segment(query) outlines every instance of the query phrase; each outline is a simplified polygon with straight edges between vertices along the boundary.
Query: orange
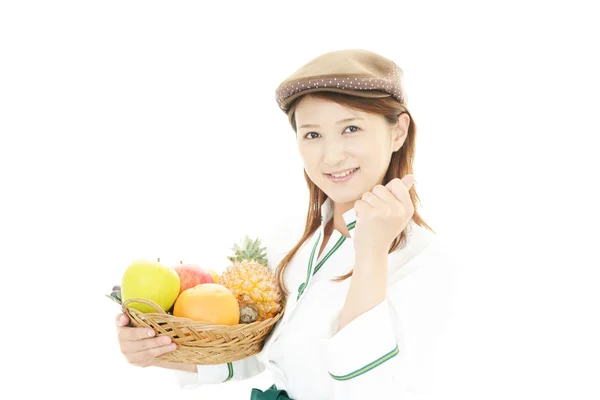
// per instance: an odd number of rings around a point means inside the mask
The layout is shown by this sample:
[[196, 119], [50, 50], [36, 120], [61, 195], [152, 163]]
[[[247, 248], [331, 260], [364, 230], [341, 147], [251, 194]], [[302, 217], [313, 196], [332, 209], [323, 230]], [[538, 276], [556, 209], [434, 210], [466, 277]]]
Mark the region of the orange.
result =
[[240, 313], [238, 302], [234, 295], [225, 287], [221, 285], [213, 283], [205, 283], [185, 290], [179, 295], [175, 303], [173, 311], [174, 316], [221, 325], [233, 325], [239, 323]]

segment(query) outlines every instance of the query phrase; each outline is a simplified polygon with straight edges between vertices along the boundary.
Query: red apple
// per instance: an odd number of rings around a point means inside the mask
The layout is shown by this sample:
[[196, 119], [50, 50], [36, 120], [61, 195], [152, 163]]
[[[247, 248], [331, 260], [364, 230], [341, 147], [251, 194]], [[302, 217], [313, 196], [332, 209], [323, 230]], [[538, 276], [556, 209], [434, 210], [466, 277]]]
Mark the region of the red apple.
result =
[[176, 271], [180, 278], [180, 294], [185, 290], [196, 286], [200, 284], [209, 283], [214, 283], [212, 276], [208, 270], [199, 266], [195, 264], [183, 264], [181, 261], [180, 264], [172, 268]]

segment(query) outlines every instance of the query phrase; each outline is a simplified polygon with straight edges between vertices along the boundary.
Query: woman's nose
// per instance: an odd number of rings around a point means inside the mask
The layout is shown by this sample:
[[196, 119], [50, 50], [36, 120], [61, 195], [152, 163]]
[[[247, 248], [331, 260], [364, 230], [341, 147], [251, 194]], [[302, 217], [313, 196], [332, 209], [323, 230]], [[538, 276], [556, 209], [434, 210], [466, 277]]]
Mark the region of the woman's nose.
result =
[[341, 144], [337, 141], [331, 142], [326, 144], [325, 146], [323, 162], [328, 165], [333, 166], [338, 164], [345, 159], [345, 150]]

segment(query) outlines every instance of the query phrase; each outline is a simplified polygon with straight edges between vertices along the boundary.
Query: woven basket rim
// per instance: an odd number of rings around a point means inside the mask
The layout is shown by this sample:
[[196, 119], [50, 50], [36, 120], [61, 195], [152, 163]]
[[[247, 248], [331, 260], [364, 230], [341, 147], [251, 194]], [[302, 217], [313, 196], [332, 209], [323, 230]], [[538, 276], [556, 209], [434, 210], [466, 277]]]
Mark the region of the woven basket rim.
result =
[[[234, 329], [242, 328], [247, 329], [252, 329], [260, 325], [263, 325], [274, 319], [280, 319], [285, 311], [285, 303], [281, 305], [280, 311], [273, 317], [261, 321], [257, 321], [250, 323], [239, 323], [230, 325], [218, 324], [214, 324], [210, 322], [194, 320], [189, 318], [179, 317], [170, 314], [157, 304], [151, 300], [144, 298], [134, 297], [123, 301], [121, 306], [124, 313], [131, 319], [133, 314], [137, 316], [142, 315], [146, 318], [159, 317], [182, 323], [195, 328], [197, 327], [203, 330]], [[157, 312], [142, 312], [132, 307], [127, 306], [132, 303], [142, 303], [151, 306], [157, 310]]]
[[[141, 326], [153, 329], [159, 335], [169, 336], [177, 345], [177, 349], [159, 356], [161, 360], [180, 363], [189, 363], [199, 365], [213, 365], [242, 360], [260, 352], [267, 338], [272, 334], [274, 326], [283, 319], [285, 311], [285, 299], [278, 314], [271, 318], [246, 324], [242, 323], [231, 325], [221, 325], [174, 316], [163, 309], [150, 300], [137, 297], [128, 299], [122, 302], [121, 307], [123, 311], [130, 319], [133, 326]], [[135, 308], [129, 307], [130, 303], [141, 303], [153, 306], [157, 312], [143, 312]]]

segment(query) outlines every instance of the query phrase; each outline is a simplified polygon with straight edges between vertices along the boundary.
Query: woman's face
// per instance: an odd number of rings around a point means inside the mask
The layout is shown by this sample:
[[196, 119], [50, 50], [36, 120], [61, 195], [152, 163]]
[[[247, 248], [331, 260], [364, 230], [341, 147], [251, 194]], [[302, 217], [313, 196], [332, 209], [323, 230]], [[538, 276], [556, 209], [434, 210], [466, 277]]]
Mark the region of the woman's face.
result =
[[[363, 194], [382, 182], [388, 167], [392, 153], [399, 150], [405, 140], [410, 118], [406, 113], [399, 116], [399, 122], [393, 127], [381, 116], [343, 107], [335, 102], [306, 95], [300, 101], [296, 108], [295, 117], [297, 129], [297, 142], [307, 176], [336, 203], [352, 203], [361, 198]], [[350, 171], [350, 175], [342, 176]]]

